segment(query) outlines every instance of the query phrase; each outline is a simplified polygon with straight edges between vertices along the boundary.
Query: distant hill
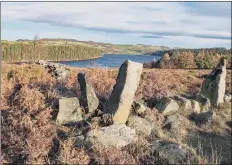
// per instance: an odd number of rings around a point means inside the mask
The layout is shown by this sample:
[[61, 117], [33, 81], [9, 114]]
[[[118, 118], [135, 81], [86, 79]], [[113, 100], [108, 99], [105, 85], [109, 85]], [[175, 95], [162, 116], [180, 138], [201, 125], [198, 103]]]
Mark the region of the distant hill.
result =
[[[44, 38], [40, 39], [44, 44], [55, 45], [65, 44], [66, 45], [74, 45], [78, 44], [91, 46], [94, 47], [101, 49], [104, 54], [132, 54], [136, 55], [147, 54], [151, 54], [158, 51], [169, 50], [170, 50], [170, 48], [165, 46], [156, 46], [140, 44], [134, 45], [129, 45], [115, 44], [98, 42], [90, 41], [82, 41], [74, 39], [69, 39], [55, 38], [57, 39], [51, 38]], [[26, 41], [26, 42], [30, 40], [27, 40], [20, 39], [16, 41], [22, 42]]]

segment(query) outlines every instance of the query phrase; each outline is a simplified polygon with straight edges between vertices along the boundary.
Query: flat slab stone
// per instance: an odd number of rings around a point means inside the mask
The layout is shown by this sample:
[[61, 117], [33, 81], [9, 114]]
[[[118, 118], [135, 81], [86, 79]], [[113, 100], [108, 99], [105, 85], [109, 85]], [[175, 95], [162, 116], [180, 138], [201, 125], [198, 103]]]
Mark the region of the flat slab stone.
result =
[[67, 123], [81, 121], [83, 119], [82, 116], [82, 111], [79, 105], [79, 100], [75, 97], [71, 97], [73, 98], [65, 98], [59, 99], [59, 110], [58, 115], [56, 121], [57, 124], [65, 124]]
[[102, 127], [99, 129], [92, 130], [87, 133], [86, 138], [86, 142], [93, 145], [93, 144], [100, 143], [105, 146], [108, 147], [113, 147], [120, 148], [129, 144], [136, 141], [137, 140], [137, 136], [135, 131], [136, 130], [129, 127], [128, 128], [125, 124], [121, 124], [119, 125], [116, 124], [105, 127]]

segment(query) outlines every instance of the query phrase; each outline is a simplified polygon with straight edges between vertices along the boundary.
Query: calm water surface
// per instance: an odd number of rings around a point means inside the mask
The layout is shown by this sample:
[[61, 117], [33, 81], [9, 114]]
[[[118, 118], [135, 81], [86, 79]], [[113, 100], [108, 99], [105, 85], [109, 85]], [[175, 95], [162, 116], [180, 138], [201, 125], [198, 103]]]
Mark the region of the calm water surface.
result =
[[60, 63], [74, 67], [94, 68], [109, 68], [120, 67], [122, 63], [126, 60], [130, 60], [136, 62], [143, 63], [151, 61], [160, 59], [160, 56], [141, 55], [121, 55], [109, 54], [105, 54], [105, 55], [99, 58], [91, 60], [72, 61], [70, 61], [60, 62]]

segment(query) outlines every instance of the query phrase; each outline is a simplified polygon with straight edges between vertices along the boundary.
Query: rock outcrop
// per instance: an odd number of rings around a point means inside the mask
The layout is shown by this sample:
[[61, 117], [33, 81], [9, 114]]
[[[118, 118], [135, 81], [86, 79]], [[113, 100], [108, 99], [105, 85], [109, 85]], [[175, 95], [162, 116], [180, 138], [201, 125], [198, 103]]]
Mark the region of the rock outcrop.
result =
[[59, 110], [58, 115], [56, 121], [59, 124], [65, 124], [67, 123], [81, 121], [83, 119], [82, 116], [82, 111], [79, 105], [79, 100], [75, 97], [71, 97], [73, 98], [65, 98], [59, 99]]
[[222, 58], [215, 68], [213, 68], [212, 72], [207, 76], [203, 82], [201, 89], [199, 94], [204, 96], [210, 99], [212, 106], [216, 106], [220, 103], [223, 103], [224, 101], [225, 90], [226, 82], [226, 59]]
[[57, 63], [48, 62], [43, 60], [39, 60], [38, 63], [48, 69], [48, 73], [51, 73], [52, 76], [57, 78], [57, 80], [63, 81], [67, 79], [68, 74], [68, 70], [66, 66], [61, 64]]
[[165, 116], [167, 116], [173, 114], [179, 110], [179, 105], [172, 99], [167, 97], [163, 97], [160, 101], [160, 102], [157, 103], [156, 108], [157, 110]]
[[152, 127], [152, 123], [151, 123], [147, 120], [138, 116], [132, 115], [130, 115], [128, 121], [127, 126], [128, 126], [135, 129], [137, 134], [140, 135], [145, 136], [149, 136], [151, 133]]
[[99, 101], [91, 84], [88, 80], [87, 76], [85, 74], [81, 73], [79, 73], [77, 77], [78, 77], [78, 81], [80, 86], [81, 92], [81, 101], [86, 112], [86, 113], [90, 112], [90, 113], [94, 111], [98, 108], [99, 104]]
[[97, 143], [101, 143], [103, 145], [107, 147], [111, 147], [120, 148], [125, 146], [137, 140], [137, 136], [135, 131], [136, 130], [129, 127], [128, 128], [125, 124], [121, 124], [119, 125], [116, 124], [105, 127], [100, 127], [102, 128], [92, 130], [87, 133], [86, 138], [86, 143], [90, 144], [88, 145], [93, 145]]
[[109, 99], [107, 102], [105, 109], [105, 113], [109, 113], [109, 114], [113, 115], [113, 119], [114, 123], [121, 124], [126, 123], [127, 120], [130, 113], [132, 102], [133, 104], [135, 93], [139, 84], [140, 79], [143, 67], [143, 65], [139, 63], [134, 62], [127, 60], [121, 65], [117, 78], [116, 83]]

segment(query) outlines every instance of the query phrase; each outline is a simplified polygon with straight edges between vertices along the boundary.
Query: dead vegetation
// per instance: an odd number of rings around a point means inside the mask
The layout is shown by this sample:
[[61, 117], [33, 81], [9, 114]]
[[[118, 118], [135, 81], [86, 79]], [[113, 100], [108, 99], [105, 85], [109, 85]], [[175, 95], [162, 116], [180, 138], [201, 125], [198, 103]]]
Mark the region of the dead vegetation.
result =
[[[160, 138], [168, 141], [177, 142], [198, 148], [197, 153], [205, 159], [199, 159], [199, 163], [203, 164], [212, 163], [218, 163], [220, 159], [222, 163], [228, 163], [231, 159], [231, 144], [229, 140], [231, 140], [231, 128], [225, 123], [231, 120], [231, 104], [227, 104], [220, 106], [216, 111], [216, 117], [212, 122], [201, 127], [197, 126], [193, 122], [177, 131], [171, 132], [163, 128], [164, 117], [154, 108], [157, 100], [163, 96], [171, 96], [176, 94], [185, 95], [195, 95], [199, 90], [204, 75], [210, 72], [210, 70], [189, 70], [145, 69], [143, 72], [139, 87], [136, 94], [136, 99], [143, 99], [150, 109], [146, 113], [145, 118], [155, 123], [157, 127], [153, 131], [152, 136], [146, 139], [142, 138], [135, 144], [131, 144], [121, 150], [99, 146], [92, 146], [87, 149], [84, 145], [81, 147], [75, 147], [75, 138], [78, 136], [74, 126], [58, 126], [54, 123], [54, 119], [58, 110], [57, 104], [57, 98], [54, 92], [55, 86], [60, 85], [43, 67], [35, 65], [15, 65], [3, 64], [2, 68], [1, 83], [1, 112], [2, 110], [1, 123], [2, 127], [1, 132], [2, 151], [1, 160], [2, 163], [44, 164], [52, 164], [56, 163], [63, 164], [86, 164], [90, 163], [111, 164], [149, 164], [153, 163], [162, 164], [166, 164], [165, 160], [161, 159], [157, 155], [149, 153], [149, 138]], [[105, 102], [112, 90], [116, 80], [118, 69], [90, 69], [70, 68], [70, 73], [66, 86], [80, 98], [79, 86], [77, 82], [77, 73], [82, 72], [87, 73], [89, 80], [92, 84], [101, 103], [100, 107], [104, 107]], [[110, 116], [104, 116], [100, 113], [89, 117], [90, 121], [95, 120], [96, 126], [107, 124], [110, 120]], [[227, 70], [226, 92], [231, 94], [231, 70]], [[199, 149], [199, 141], [203, 145]], [[211, 144], [217, 144], [213, 147]]]

